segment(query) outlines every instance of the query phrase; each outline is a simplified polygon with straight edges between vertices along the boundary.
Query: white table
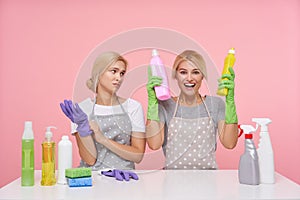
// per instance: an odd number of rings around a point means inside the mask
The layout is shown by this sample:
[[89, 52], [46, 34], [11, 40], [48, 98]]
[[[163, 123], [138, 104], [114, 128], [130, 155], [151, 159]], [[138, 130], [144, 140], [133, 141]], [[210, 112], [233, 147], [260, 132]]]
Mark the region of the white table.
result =
[[93, 171], [93, 187], [70, 188], [68, 185], [40, 186], [41, 175], [41, 171], [36, 171], [35, 178], [35, 186], [31, 187], [21, 187], [21, 179], [19, 178], [0, 189], [0, 199], [72, 199], [79, 199], [88, 200], [95, 199], [99, 200], [110, 199], [108, 200], [116, 199], [120, 200], [128, 199], [132, 200], [137, 199], [142, 200], [173, 199], [226, 199], [230, 200], [239, 199], [300, 199], [300, 186], [276, 172], [276, 184], [261, 184], [256, 186], [239, 184], [236, 170], [156, 170], [154, 171], [136, 171], [139, 177], [138, 181], [133, 180], [120, 182], [111, 177], [101, 176]]

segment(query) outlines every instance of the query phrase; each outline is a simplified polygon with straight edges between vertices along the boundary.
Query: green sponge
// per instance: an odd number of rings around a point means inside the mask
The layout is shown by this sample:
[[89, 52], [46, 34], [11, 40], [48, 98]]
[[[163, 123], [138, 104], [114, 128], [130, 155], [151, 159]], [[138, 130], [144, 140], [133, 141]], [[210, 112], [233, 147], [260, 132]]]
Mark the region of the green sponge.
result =
[[92, 173], [92, 172], [91, 168], [70, 168], [65, 170], [65, 176], [68, 178], [76, 178], [87, 177], [91, 177]]

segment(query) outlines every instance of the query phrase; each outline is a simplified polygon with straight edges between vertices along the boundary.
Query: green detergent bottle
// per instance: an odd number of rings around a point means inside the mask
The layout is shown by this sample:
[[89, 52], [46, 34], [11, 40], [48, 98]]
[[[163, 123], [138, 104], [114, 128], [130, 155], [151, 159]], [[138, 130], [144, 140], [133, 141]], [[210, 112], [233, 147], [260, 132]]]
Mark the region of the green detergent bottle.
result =
[[32, 127], [32, 122], [30, 121], [26, 121], [22, 139], [22, 166], [21, 185], [24, 186], [33, 186], [34, 184], [34, 137]]

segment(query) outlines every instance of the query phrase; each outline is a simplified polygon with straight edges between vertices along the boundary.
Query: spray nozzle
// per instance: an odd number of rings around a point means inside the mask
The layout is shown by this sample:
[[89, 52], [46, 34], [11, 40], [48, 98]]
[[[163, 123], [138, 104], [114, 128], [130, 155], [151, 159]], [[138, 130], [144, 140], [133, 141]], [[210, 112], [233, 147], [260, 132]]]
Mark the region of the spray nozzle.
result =
[[227, 52], [230, 54], [235, 54], [235, 50], [236, 49], [232, 48]]
[[54, 126], [49, 126], [46, 128], [45, 139], [46, 137], [47, 141], [50, 141], [53, 135], [52, 131], [51, 133], [51, 128], [53, 128], [58, 129]]
[[261, 132], [268, 132], [268, 124], [272, 122], [272, 120], [268, 118], [252, 118], [252, 121], [257, 123], [257, 128], [259, 124], [261, 127]]
[[244, 133], [245, 131], [245, 138], [248, 139], [252, 139], [252, 135], [254, 134], [251, 134], [257, 130], [257, 128], [255, 128], [251, 125], [241, 125], [240, 127], [243, 131]]
[[152, 56], [158, 56], [159, 54], [157, 50], [155, 49], [153, 49], [152, 52]]

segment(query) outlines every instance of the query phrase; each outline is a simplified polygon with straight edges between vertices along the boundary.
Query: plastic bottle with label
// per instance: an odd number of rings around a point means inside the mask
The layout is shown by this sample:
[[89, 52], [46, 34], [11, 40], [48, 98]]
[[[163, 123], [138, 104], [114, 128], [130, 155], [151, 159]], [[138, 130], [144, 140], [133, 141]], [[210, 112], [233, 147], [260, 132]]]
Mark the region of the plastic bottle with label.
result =
[[21, 182], [21, 186], [33, 186], [34, 184], [34, 135], [32, 127], [32, 122], [30, 121], [26, 121], [22, 138], [22, 165]]
[[240, 184], [257, 185], [260, 183], [260, 176], [258, 156], [255, 145], [252, 139], [253, 137], [252, 131], [253, 132], [257, 130], [250, 125], [241, 125], [241, 129], [245, 132], [245, 149], [244, 153], [240, 157], [238, 173], [239, 179]]
[[262, 183], [271, 184], [275, 183], [275, 176], [274, 157], [273, 150], [268, 130], [268, 124], [272, 122], [271, 119], [267, 118], [252, 118], [252, 121], [257, 123], [257, 127], [258, 125], [261, 127], [260, 132], [260, 137], [258, 146], [257, 150], [259, 159], [260, 177], [260, 182]]
[[60, 184], [67, 184], [67, 180], [65, 176], [65, 170], [68, 169], [72, 168], [72, 143], [67, 135], [63, 135], [61, 140], [58, 144], [58, 178], [57, 183]]
[[158, 76], [162, 78], [162, 84], [159, 86], [155, 86], [155, 91], [156, 95], [159, 100], [166, 100], [170, 98], [171, 98], [168, 82], [168, 79], [165, 70], [165, 68], [157, 50], [153, 48], [152, 53], [152, 57], [150, 63], [152, 74], [154, 76]]
[[41, 185], [44, 186], [48, 186], [55, 185], [56, 181], [55, 174], [55, 142], [53, 141], [52, 140], [53, 133], [51, 132], [51, 128], [55, 128], [57, 127], [50, 126], [46, 128], [45, 139], [43, 143], [42, 144], [42, 176]]
[[[229, 69], [229, 67], [233, 67], [236, 59], [235, 56], [235, 50], [236, 49], [232, 48], [228, 51], [228, 54], [225, 59], [224, 63], [223, 72], [222, 70], [222, 75], [226, 74], [230, 74]], [[228, 93], [228, 89], [226, 88], [221, 88], [223, 89], [218, 89], [217, 94], [221, 96], [226, 96]]]

